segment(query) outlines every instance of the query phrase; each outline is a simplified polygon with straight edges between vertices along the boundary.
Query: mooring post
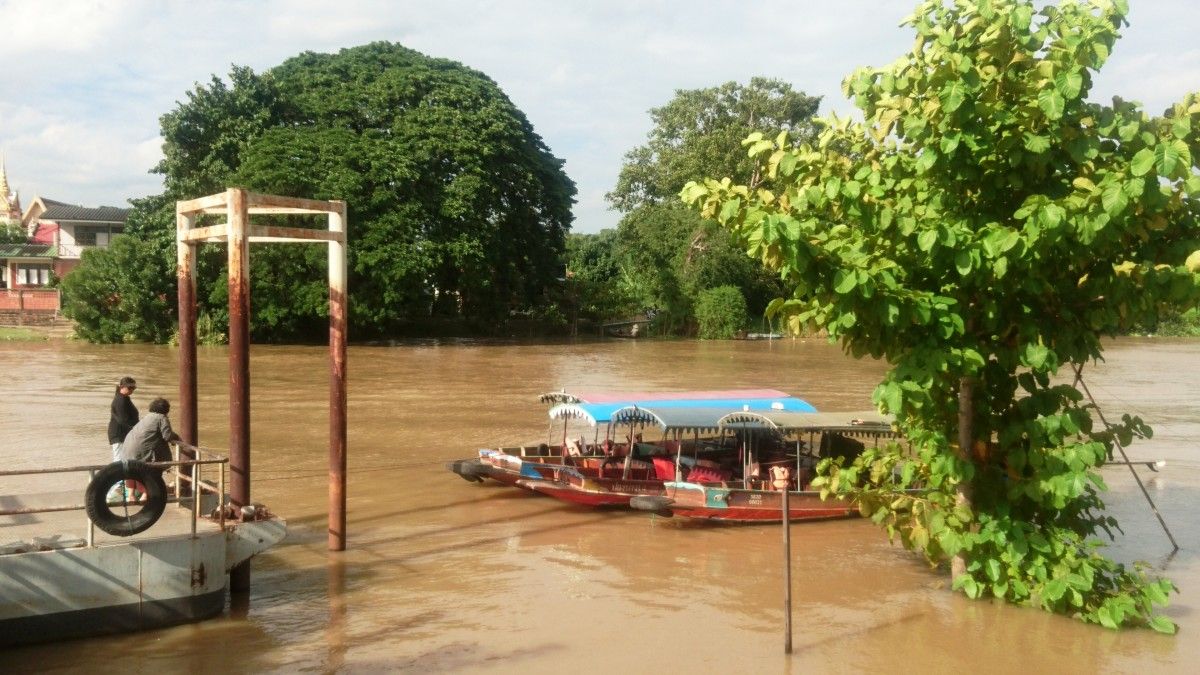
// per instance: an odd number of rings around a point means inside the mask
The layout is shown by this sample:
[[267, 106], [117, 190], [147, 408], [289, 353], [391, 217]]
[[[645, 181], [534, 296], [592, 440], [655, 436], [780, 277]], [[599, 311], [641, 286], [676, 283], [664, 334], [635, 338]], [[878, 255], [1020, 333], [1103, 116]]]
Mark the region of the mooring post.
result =
[[[229, 354], [230, 375], [229, 384], [229, 462], [231, 477], [230, 498], [236, 512], [251, 503], [249, 364], [249, 266], [247, 193], [244, 189], [231, 188], [227, 191]], [[250, 565], [247, 561], [233, 567], [230, 576], [230, 590], [236, 592], [249, 591]]]
[[[181, 213], [177, 210], [177, 293], [179, 340], [179, 397], [178, 432], [185, 443], [194, 446], [198, 446], [197, 356], [195, 274], [195, 260], [196, 244], [184, 241], [184, 236], [194, 225], [194, 215]], [[180, 446], [180, 460], [191, 460], [195, 458], [191, 450]], [[191, 492], [192, 484], [179, 482], [179, 496], [185, 496]]]
[[792, 653], [792, 618], [790, 532], [790, 510], [789, 501], [790, 485], [784, 485], [782, 497], [782, 509], [784, 565], [784, 616], [785, 634], [784, 649], [786, 654]]
[[330, 295], [330, 317], [329, 340], [330, 358], [329, 469], [328, 548], [332, 551], [341, 551], [346, 549], [347, 463], [347, 366], [347, 281], [346, 202], [334, 201], [339, 210], [329, 213], [328, 220], [329, 231], [342, 233], [342, 240], [329, 241], [328, 256]]

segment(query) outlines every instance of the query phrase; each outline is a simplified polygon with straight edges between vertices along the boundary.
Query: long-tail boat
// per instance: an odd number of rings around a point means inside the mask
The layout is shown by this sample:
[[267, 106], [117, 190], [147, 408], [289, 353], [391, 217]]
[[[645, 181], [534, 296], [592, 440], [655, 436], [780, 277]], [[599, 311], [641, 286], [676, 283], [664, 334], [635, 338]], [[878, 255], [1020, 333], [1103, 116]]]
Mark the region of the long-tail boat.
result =
[[[635, 456], [657, 454], [653, 443], [638, 444], [640, 433], [633, 428], [640, 422], [633, 420], [626, 439], [614, 438], [611, 415], [625, 408], [652, 405], [665, 409], [713, 408], [725, 412], [736, 410], [815, 411], [809, 403], [777, 390], [763, 389], [735, 390], [664, 392], [588, 392], [577, 394], [554, 392], [539, 396], [541, 402], [553, 405], [548, 412], [551, 422], [550, 441], [554, 438], [555, 422], [562, 421], [562, 431], [558, 443], [481, 449], [475, 458], [451, 461], [447, 465], [448, 469], [468, 481], [477, 482], [490, 479], [509, 485], [552, 478], [558, 469], [565, 467], [585, 476], [598, 476], [612, 470], [616, 458], [632, 455], [629, 466], [621, 465], [621, 474], [626, 477], [651, 478], [650, 464]], [[573, 438], [568, 425], [573, 420], [591, 427], [593, 439], [589, 444], [583, 437]], [[604, 439], [599, 438], [603, 427]]]
[[[631, 499], [631, 506], [665, 515], [706, 520], [740, 522], [779, 522], [782, 518], [783, 490], [789, 490], [788, 509], [790, 520], [815, 520], [857, 515], [857, 508], [847, 501], [836, 498], [825, 500], [810, 485], [816, 463], [825, 457], [840, 456], [850, 460], [862, 452], [866, 444], [898, 438], [888, 420], [873, 412], [804, 414], [743, 411], [728, 414], [720, 420], [721, 430], [732, 430], [747, 441], [746, 469], [741, 476], [718, 481], [705, 480], [705, 476], [690, 475], [685, 478], [665, 482], [663, 494]], [[763, 451], [763, 437], [774, 440], [767, 443], [777, 449], [780, 443], [794, 446], [794, 452], [781, 455], [773, 450]], [[756, 465], [760, 469], [756, 472], [750, 468]]]
[[[816, 463], [824, 456], [841, 455], [851, 459], [864, 448], [858, 438], [875, 440], [892, 436], [890, 425], [875, 413], [830, 413], [745, 410], [731, 413], [719, 408], [646, 408], [631, 406], [612, 413], [612, 423], [657, 425], [665, 440], [648, 467], [635, 465], [636, 471], [619, 465], [595, 473], [560, 466], [537, 480], [521, 481], [517, 484], [571, 503], [590, 506], [629, 506], [666, 515], [733, 521], [765, 521], [781, 519], [782, 489], [791, 489], [789, 511], [794, 520], [849, 516], [854, 508], [842, 501], [821, 501], [819, 493], [808, 488]], [[699, 442], [701, 433], [715, 441]], [[685, 439], [690, 433], [696, 440], [689, 444]]]

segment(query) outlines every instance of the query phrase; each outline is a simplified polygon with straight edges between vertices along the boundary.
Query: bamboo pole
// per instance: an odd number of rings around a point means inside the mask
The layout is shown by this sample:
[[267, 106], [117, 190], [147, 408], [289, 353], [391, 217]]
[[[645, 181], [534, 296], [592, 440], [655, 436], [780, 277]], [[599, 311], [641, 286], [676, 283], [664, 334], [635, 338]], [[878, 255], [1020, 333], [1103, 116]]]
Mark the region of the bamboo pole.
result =
[[[1118, 448], [1124, 460], [1124, 464], [1128, 467], [1147, 502], [1173, 547], [1173, 552], [1178, 551], [1180, 547], [1173, 536], [1156, 506], [1135, 469], [1119, 439], [1113, 434], [1114, 445]], [[1106, 430], [1112, 429], [1099, 406], [1083, 379], [1082, 374], [1082, 364], [1074, 363], [1072, 365], [1076, 375], [1076, 384], [1081, 387], [1095, 408], [1100, 419]]]

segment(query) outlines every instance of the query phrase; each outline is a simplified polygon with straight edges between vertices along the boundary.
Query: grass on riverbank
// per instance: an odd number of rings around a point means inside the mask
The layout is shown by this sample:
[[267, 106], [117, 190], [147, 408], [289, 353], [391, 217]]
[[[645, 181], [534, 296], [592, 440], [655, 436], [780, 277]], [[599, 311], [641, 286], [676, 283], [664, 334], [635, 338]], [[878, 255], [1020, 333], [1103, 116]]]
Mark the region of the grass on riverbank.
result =
[[48, 339], [46, 334], [26, 328], [18, 327], [4, 327], [0, 326], [0, 342], [15, 341], [44, 341]]

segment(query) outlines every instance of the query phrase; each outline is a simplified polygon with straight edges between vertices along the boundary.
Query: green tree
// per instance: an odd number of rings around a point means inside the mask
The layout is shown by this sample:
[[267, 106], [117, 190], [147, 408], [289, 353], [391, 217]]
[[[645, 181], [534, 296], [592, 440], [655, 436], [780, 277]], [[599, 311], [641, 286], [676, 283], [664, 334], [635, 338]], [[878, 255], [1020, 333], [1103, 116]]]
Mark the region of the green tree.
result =
[[1115, 438], [1124, 443], [1150, 432], [1138, 418], [1126, 416], [1113, 428], [1098, 428], [1076, 388], [1051, 380], [1063, 365], [1080, 366], [1102, 355], [1102, 339], [1155, 316], [1160, 307], [1193, 303], [1200, 294], [1200, 175], [1200, 96], [1192, 94], [1157, 118], [1118, 98], [1106, 106], [1086, 101], [1094, 73], [1106, 62], [1127, 13], [1124, 1], [1066, 2], [1037, 9], [1029, 0], [929, 0], [904, 22], [917, 32], [913, 51], [887, 67], [858, 69], [843, 84], [866, 121], [830, 117], [815, 145], [751, 135], [747, 149], [778, 182], [771, 191], [714, 179], [686, 186], [682, 195], [737, 233], [751, 253], [782, 274], [792, 294], [772, 303], [794, 329], [805, 323], [823, 327], [853, 355], [883, 358], [892, 366], [874, 397], [914, 445], [911, 458], [894, 447], [867, 452], [850, 466], [824, 463], [823, 491], [857, 499], [861, 511], [934, 563], [949, 560], [954, 586], [973, 598], [987, 595], [1071, 615], [1110, 627], [1139, 622], [1172, 633], [1175, 624], [1154, 612], [1174, 586], [1101, 556], [1097, 537], [1118, 525], [1102, 511], [1100, 466]]
[[621, 284], [621, 264], [618, 252], [617, 230], [606, 229], [594, 234], [578, 233], [571, 234], [567, 240], [567, 288], [570, 296], [566, 301], [582, 318], [593, 321], [601, 321], [625, 316], [637, 310], [637, 305]]
[[0, 244], [25, 243], [28, 239], [25, 230], [19, 221], [0, 221]]
[[615, 208], [626, 213], [647, 205], [677, 204], [677, 195], [684, 185], [705, 176], [730, 177], [756, 184], [755, 164], [742, 149], [741, 141], [753, 132], [776, 133], [787, 129], [797, 138], [807, 138], [813, 131], [811, 120], [821, 100], [793, 89], [789, 83], [774, 79], [753, 77], [747, 85], [731, 82], [704, 89], [678, 90], [668, 104], [650, 111], [653, 127], [645, 144], [627, 153], [615, 187], [606, 197]]
[[692, 325], [694, 305], [699, 291], [729, 283], [741, 288], [753, 312], [762, 313], [768, 299], [782, 291], [772, 276], [763, 273], [761, 265], [734, 246], [732, 238], [716, 224], [680, 207], [676, 195], [687, 182], [705, 176], [728, 176], [757, 185], [766, 177], [755, 173], [755, 165], [741, 146], [741, 140], [754, 130], [774, 134], [786, 129], [804, 139], [812, 134], [811, 117], [816, 111], [820, 98], [807, 96], [781, 81], [757, 77], [745, 85], [733, 82], [705, 89], [679, 90], [668, 104], [650, 111], [654, 125], [646, 144], [628, 152], [615, 189], [606, 196], [615, 208], [626, 213], [618, 228], [626, 289], [644, 306], [660, 309], [658, 328], [676, 333]]
[[143, 240], [129, 236], [117, 236], [107, 248], [92, 248], [84, 251], [81, 264], [61, 280], [65, 315], [75, 321], [78, 336], [88, 341], [107, 343], [142, 342], [166, 342], [172, 334], [173, 324], [163, 318], [170, 316], [176, 298], [168, 293], [173, 281], [173, 273], [168, 272], [160, 262], [164, 254], [160, 242]]
[[[234, 185], [264, 192], [348, 201], [352, 331], [359, 335], [387, 334], [406, 320], [440, 316], [494, 322], [506, 318], [511, 310], [541, 305], [556, 279], [576, 189], [529, 122], [490, 78], [455, 62], [431, 58], [398, 45], [379, 42], [328, 54], [304, 53], [260, 74], [235, 66], [227, 82], [215, 77], [161, 118], [165, 157], [155, 170], [165, 176], [165, 194], [136, 204], [140, 223], [128, 231], [140, 238], [174, 242], [173, 201], [213, 193]], [[251, 257], [252, 327], [256, 339], [283, 339], [322, 335], [327, 309], [323, 252], [316, 247], [256, 247]], [[201, 285], [212, 290], [202, 297], [201, 313], [224, 320], [223, 248], [206, 246], [200, 256]], [[157, 261], [165, 270], [174, 268], [174, 252]], [[312, 220], [296, 219], [291, 225], [312, 224]]]
[[731, 339], [744, 328], [748, 319], [746, 302], [739, 288], [727, 285], [706, 289], [698, 294], [695, 313], [697, 318], [699, 337], [703, 339]]

